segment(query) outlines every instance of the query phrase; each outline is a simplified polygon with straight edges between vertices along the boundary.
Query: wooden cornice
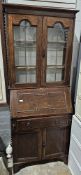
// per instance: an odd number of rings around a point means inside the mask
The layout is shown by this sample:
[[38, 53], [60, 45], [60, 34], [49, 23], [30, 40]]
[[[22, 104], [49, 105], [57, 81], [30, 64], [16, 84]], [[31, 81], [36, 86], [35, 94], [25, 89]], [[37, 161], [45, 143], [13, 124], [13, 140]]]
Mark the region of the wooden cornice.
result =
[[57, 16], [61, 17], [59, 16], [65, 17], [74, 18], [76, 13], [79, 11], [77, 10], [72, 9], [57, 8], [52, 7], [48, 7], [40, 6], [42, 7], [31, 5], [15, 4], [5, 3], [1, 4], [3, 5], [3, 9], [4, 13], [13, 14], [30, 14], [34, 15], [32, 14], [39, 15], [44, 15], [53, 16]]

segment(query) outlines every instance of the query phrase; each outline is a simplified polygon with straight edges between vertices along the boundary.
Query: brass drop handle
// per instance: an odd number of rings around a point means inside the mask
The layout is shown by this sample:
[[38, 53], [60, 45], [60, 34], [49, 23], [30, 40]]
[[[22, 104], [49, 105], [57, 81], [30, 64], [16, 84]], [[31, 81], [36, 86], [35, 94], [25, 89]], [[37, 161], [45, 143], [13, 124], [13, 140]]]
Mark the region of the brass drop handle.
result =
[[45, 147], [46, 145], [46, 143], [43, 143], [42, 146]]
[[22, 103], [23, 103], [23, 99], [20, 99], [19, 102]]
[[28, 127], [30, 126], [30, 122], [29, 120], [26, 124], [27, 128]]
[[12, 126], [14, 130], [16, 127], [16, 123], [13, 123]]

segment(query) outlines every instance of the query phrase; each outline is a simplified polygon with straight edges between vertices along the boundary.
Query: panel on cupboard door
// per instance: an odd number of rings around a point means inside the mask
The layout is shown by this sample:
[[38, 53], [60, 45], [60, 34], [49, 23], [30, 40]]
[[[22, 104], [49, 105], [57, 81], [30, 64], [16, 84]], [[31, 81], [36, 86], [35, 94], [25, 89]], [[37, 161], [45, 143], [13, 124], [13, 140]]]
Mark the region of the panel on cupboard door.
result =
[[14, 161], [15, 163], [19, 162], [23, 163], [27, 162], [28, 163], [34, 161], [40, 160], [41, 158], [41, 144], [42, 146], [41, 142], [42, 142], [41, 138], [41, 134], [40, 130], [37, 130], [33, 129], [35, 130], [30, 130], [26, 132], [22, 132], [13, 134], [13, 151]]
[[[9, 46], [11, 43], [11, 38], [12, 36], [13, 46], [9, 52], [10, 56], [11, 59], [9, 59], [10, 69], [11, 74], [10, 77], [11, 84], [13, 87], [15, 83], [15, 86], [24, 85], [32, 86], [33, 83], [35, 86], [39, 84], [40, 84], [40, 70], [39, 66], [41, 59], [41, 42], [42, 24], [41, 20], [42, 20], [40, 17], [28, 15], [10, 15], [8, 18], [9, 24], [8, 22], [9, 31], [11, 34], [9, 37]], [[10, 22], [11, 19], [11, 24]]]
[[67, 160], [67, 158], [69, 141], [69, 134], [70, 130], [69, 127], [65, 127], [61, 126], [60, 127], [59, 121], [58, 119], [58, 124], [59, 126], [53, 127], [49, 127], [45, 129], [44, 128], [43, 135], [43, 159], [52, 159], [56, 158], [59, 159], [57, 158], [61, 159], [64, 158], [65, 155]]

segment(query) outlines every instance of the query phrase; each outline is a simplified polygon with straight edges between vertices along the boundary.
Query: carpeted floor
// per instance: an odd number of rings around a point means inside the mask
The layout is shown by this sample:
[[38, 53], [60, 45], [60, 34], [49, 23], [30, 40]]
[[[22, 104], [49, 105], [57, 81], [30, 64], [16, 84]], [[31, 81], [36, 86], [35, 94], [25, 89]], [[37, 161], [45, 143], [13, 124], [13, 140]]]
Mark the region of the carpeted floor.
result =
[[49, 163], [40, 165], [29, 166], [25, 168], [24, 168], [14, 175], [72, 175], [68, 167], [68, 166], [61, 162], [51, 162], [53, 163]]

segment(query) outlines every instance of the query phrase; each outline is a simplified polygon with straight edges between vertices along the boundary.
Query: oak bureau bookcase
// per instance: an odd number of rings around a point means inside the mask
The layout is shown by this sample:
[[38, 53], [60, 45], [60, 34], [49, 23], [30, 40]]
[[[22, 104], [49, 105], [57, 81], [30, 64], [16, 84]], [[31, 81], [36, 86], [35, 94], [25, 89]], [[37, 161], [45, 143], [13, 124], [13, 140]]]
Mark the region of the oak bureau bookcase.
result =
[[72, 53], [73, 34], [74, 32], [75, 15], [77, 11], [73, 10], [57, 9], [45, 7], [39, 7], [23, 5], [3, 4], [3, 11], [6, 18], [6, 24], [7, 32], [6, 30], [7, 53], [8, 75], [8, 87], [10, 94], [10, 109], [11, 113], [12, 135], [13, 154], [14, 168], [15, 172], [26, 165], [46, 162], [49, 161], [61, 160], [67, 163], [68, 157], [69, 142], [70, 136], [70, 131], [72, 115], [72, 107], [69, 87], [70, 77], [70, 72]]

